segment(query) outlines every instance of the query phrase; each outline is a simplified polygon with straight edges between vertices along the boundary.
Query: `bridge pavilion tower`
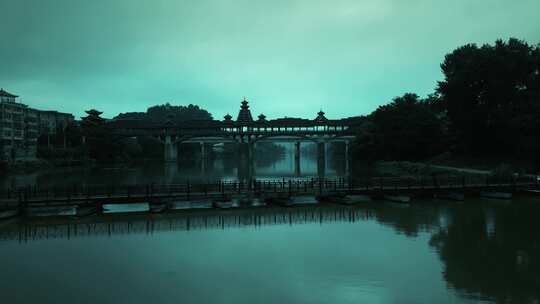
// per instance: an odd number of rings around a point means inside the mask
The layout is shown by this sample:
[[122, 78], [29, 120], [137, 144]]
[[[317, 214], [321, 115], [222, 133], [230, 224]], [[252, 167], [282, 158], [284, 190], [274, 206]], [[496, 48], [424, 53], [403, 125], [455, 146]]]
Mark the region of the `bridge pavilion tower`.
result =
[[[327, 143], [323, 141], [317, 143], [317, 173], [320, 178], [324, 177], [327, 165]], [[325, 116], [325, 111], [324, 113], [321, 108], [321, 110], [317, 113], [317, 117], [314, 120], [317, 125], [322, 126], [326, 125], [328, 121], [328, 120]]]
[[[238, 179], [243, 180], [250, 181], [253, 177], [255, 173], [254, 148], [253, 138], [251, 138], [249, 134], [239, 136], [239, 143], [238, 150], [239, 154], [238, 173]], [[241, 106], [237, 117], [236, 124], [240, 129], [241, 133], [248, 132], [252, 127], [254, 121], [251, 112], [249, 108], [248, 101], [244, 98], [242, 102], [241, 101]]]
[[248, 102], [244, 97], [244, 99], [241, 103], [241, 108], [238, 114], [237, 118], [237, 122], [241, 124], [250, 124], [254, 121], [253, 120], [250, 109], [249, 108]]

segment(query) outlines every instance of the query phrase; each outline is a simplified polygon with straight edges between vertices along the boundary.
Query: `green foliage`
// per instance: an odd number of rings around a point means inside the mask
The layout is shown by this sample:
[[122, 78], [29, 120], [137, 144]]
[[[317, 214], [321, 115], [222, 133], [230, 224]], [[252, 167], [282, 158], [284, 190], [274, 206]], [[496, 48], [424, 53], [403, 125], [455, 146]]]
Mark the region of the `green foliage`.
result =
[[444, 117], [437, 112], [435, 105], [438, 104], [434, 97], [422, 101], [416, 94], [408, 93], [401, 97], [397, 97], [389, 104], [381, 106], [374, 112], [368, 116], [368, 120], [358, 137], [356, 153], [364, 159], [416, 160], [431, 156], [441, 151], [441, 141], [443, 137], [444, 123]]
[[506, 42], [498, 39], [494, 45], [485, 45], [479, 47], [472, 43], [458, 48], [446, 56], [441, 68], [446, 78], [439, 83], [437, 91], [440, 93], [451, 124], [452, 130], [455, 134], [457, 146], [462, 153], [473, 154], [510, 156], [532, 158], [540, 152], [540, 48], [531, 46], [525, 42], [515, 39], [510, 39]]
[[421, 99], [415, 94], [407, 94], [396, 98], [389, 104], [380, 107], [368, 116], [368, 120], [358, 135], [355, 150], [357, 158], [372, 160], [416, 160], [435, 156], [439, 153], [447, 151], [457, 155], [520, 159], [534, 161], [540, 170], [540, 46], [532, 46], [522, 41], [512, 38], [507, 41], [497, 40], [494, 45], [484, 45], [480, 47], [474, 44], [467, 44], [446, 55], [441, 67], [445, 79], [439, 83], [435, 94], [430, 95], [425, 99]]
[[136, 112], [122, 113], [116, 116], [115, 119], [135, 119], [148, 120], [154, 122], [162, 122], [166, 121], [170, 118], [172, 118], [174, 122], [179, 122], [193, 120], [212, 120], [212, 114], [196, 105], [190, 104], [188, 106], [174, 105], [167, 103], [166, 104], [149, 107], [146, 112]]

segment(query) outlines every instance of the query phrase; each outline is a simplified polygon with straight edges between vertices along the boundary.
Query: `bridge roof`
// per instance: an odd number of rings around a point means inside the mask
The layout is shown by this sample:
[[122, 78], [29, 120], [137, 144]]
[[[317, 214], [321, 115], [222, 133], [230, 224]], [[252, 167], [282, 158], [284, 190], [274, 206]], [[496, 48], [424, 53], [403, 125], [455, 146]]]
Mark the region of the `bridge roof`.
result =
[[1, 90], [0, 88], [0, 96], [5, 97], [16, 98], [19, 96], [10, 93], [6, 91], [2, 88]]
[[164, 122], [155, 122], [146, 120], [134, 119], [114, 119], [106, 121], [106, 127], [114, 129], [134, 129], [161, 130], [166, 128], [183, 129], [217, 129], [225, 127], [310, 127], [323, 125], [334, 126], [360, 126], [364, 121], [363, 117], [353, 117], [335, 120], [330, 120], [320, 121], [301, 118], [286, 117], [270, 120], [263, 120], [253, 121], [248, 123], [244, 122], [211, 120], [192, 120], [179, 122], [169, 126]]

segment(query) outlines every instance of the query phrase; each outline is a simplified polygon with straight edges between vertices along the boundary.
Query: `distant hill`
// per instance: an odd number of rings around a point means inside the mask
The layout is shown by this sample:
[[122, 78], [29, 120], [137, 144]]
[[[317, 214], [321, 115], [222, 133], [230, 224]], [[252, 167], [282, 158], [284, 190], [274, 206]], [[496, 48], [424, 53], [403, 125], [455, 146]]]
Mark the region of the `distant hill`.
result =
[[174, 105], [167, 103], [166, 104], [149, 107], [146, 112], [135, 112], [121, 113], [113, 119], [129, 119], [146, 120], [154, 122], [163, 122], [167, 120], [169, 116], [173, 118], [175, 122], [194, 120], [212, 120], [212, 115], [207, 110], [203, 109], [196, 105], [190, 104], [188, 106]]

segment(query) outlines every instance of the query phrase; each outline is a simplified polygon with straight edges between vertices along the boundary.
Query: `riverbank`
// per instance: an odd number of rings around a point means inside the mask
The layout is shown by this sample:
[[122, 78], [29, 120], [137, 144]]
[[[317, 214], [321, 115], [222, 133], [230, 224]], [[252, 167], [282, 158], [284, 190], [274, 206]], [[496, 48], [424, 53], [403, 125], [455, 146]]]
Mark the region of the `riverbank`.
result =
[[434, 176], [454, 175], [477, 176], [485, 175], [502, 177], [535, 175], [537, 174], [526, 166], [493, 161], [490, 166], [488, 163], [478, 163], [474, 164], [469, 161], [465, 162], [457, 160], [437, 161], [439, 160], [430, 160], [423, 162], [397, 161], [378, 161], [373, 164], [373, 175], [378, 176], [394, 177], [415, 176]]

